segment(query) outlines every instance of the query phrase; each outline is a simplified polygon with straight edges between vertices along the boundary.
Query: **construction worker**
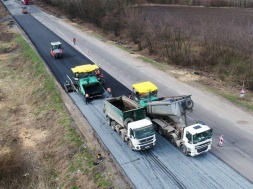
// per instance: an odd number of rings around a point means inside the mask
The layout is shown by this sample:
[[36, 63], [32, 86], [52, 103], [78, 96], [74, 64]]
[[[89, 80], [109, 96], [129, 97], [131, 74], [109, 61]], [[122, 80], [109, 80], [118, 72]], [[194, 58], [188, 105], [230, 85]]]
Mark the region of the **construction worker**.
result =
[[107, 91], [110, 95], [111, 91], [111, 88], [107, 88]]
[[95, 70], [95, 74], [97, 77], [100, 76], [100, 71], [101, 70], [97, 69]]
[[108, 98], [112, 97], [112, 92], [111, 88], [107, 88], [107, 91], [109, 95], [106, 97], [110, 97]]
[[90, 99], [89, 94], [86, 93], [85, 95], [85, 99], [86, 105], [90, 103]]

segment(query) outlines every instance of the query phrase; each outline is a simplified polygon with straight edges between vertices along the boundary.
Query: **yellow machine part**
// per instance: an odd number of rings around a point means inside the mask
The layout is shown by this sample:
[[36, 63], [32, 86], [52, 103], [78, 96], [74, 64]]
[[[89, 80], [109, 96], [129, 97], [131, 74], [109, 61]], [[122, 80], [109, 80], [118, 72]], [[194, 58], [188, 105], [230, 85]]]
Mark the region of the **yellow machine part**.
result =
[[75, 73], [84, 73], [91, 72], [97, 69], [99, 69], [99, 67], [97, 65], [93, 64], [85, 64], [87, 65], [77, 66], [73, 68], [71, 68], [72, 72]]
[[157, 86], [156, 86], [152, 83], [148, 81], [144, 82], [138, 83], [137, 84], [133, 84], [132, 87], [137, 91], [135, 92], [142, 93], [147, 93], [151, 92], [156, 91], [158, 90]]

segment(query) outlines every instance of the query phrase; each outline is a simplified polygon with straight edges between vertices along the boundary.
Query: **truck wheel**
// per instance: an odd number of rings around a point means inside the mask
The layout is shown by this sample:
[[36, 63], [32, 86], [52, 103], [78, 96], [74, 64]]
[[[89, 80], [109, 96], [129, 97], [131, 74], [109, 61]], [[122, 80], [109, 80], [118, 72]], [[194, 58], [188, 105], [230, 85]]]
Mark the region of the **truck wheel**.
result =
[[124, 125], [127, 129], [128, 128], [128, 124], [131, 122], [133, 122], [133, 119], [132, 118], [128, 118], [124, 120]]
[[170, 140], [171, 144], [175, 146], [176, 144], [175, 140], [172, 134], [171, 136], [170, 134], [169, 138], [169, 142]]
[[126, 142], [125, 138], [125, 134], [122, 132], [120, 132], [120, 135], [123, 141]]
[[158, 126], [158, 132], [162, 137], [164, 135], [163, 130], [161, 126]]
[[153, 126], [155, 131], [158, 131], [158, 124], [154, 122], [153, 121]]
[[113, 131], [117, 130], [115, 128], [116, 123], [114, 124], [115, 123], [111, 123], [111, 125], [110, 125]]
[[110, 117], [106, 116], [108, 117], [106, 117], [108, 125], [111, 126], [111, 121], [112, 121]]
[[188, 155], [186, 146], [184, 145], [183, 144], [180, 148], [182, 153], [185, 155]]
[[131, 140], [128, 140], [127, 143], [128, 147], [132, 150], [134, 150], [133, 147]]
[[192, 109], [194, 105], [194, 104], [193, 100], [189, 99], [188, 98], [185, 102], [186, 108], [188, 109]]

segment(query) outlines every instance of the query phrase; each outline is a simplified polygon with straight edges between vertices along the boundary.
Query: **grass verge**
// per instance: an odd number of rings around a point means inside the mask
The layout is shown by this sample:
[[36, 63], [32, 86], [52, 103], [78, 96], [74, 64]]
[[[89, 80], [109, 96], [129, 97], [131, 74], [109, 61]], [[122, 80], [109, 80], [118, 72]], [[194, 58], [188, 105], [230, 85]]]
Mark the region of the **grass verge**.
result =
[[59, 91], [55, 84], [54, 78], [47, 72], [43, 63], [37, 55], [20, 34], [16, 34], [7, 41], [0, 41], [0, 49], [12, 49], [7, 52], [1, 50], [0, 55], [1, 80], [0, 83], [0, 97], [1, 101], [0, 110], [1, 147], [0, 154], [0, 188], [39, 188], [43, 189], [60, 187], [61, 188], [93, 188], [109, 188], [112, 186], [111, 181], [107, 179], [105, 169], [103, 163], [95, 164], [96, 160], [95, 156], [91, 150], [85, 147], [84, 142], [75, 128], [62, 102]]

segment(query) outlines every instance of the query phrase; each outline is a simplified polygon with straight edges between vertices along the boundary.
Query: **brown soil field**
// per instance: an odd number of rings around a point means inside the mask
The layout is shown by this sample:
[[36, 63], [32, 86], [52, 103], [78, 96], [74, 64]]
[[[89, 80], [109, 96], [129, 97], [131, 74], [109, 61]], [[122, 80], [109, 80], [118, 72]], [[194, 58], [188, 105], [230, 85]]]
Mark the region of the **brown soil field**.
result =
[[233, 21], [236, 24], [240, 23], [241, 24], [247, 24], [253, 22], [252, 15], [253, 17], [253, 11], [252, 9], [230, 8], [215, 8], [187, 6], [160, 6], [154, 5], [156, 6], [138, 6], [141, 15], [142, 14], [151, 17], [156, 18], [157, 16], [162, 17], [174, 16], [183, 19], [190, 21], [199, 20], [205, 20], [205, 22], [211, 21], [213, 20], [217, 20], [216, 18], [221, 21], [225, 24], [229, 22], [229, 21]]

